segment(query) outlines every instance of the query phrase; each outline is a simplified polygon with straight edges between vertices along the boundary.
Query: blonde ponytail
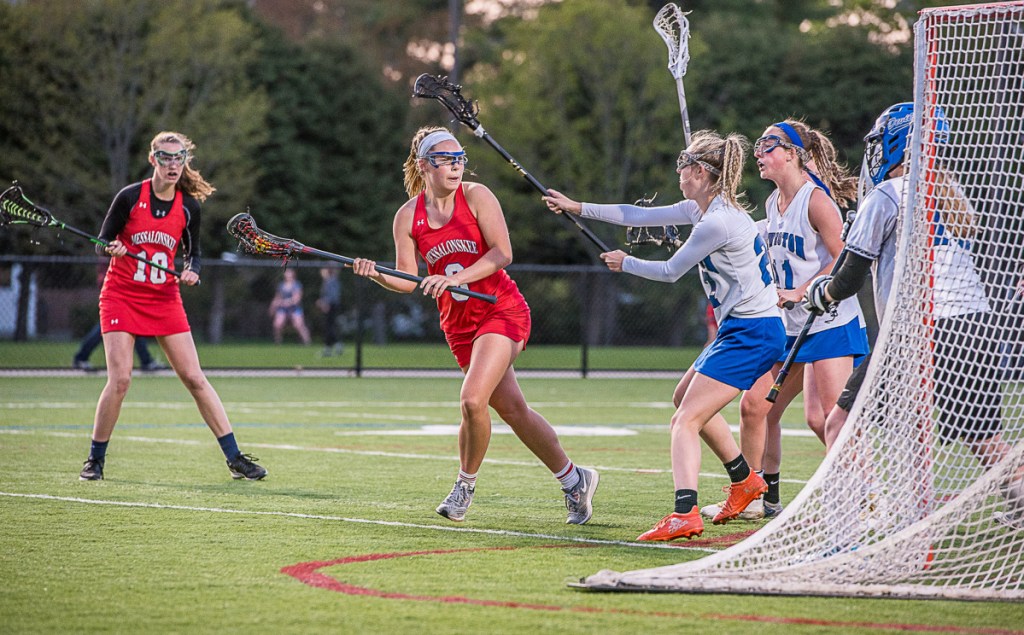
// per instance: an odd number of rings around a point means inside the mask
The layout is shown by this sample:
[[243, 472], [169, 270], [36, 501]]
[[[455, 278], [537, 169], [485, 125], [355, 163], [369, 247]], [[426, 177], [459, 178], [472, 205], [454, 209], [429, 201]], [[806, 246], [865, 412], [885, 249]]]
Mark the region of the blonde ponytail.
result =
[[744, 199], [746, 194], [738, 191], [742, 178], [742, 172], [749, 147], [749, 141], [742, 135], [733, 132], [724, 138], [716, 132], [709, 130], [702, 130], [693, 134], [689, 150], [693, 155], [700, 157], [700, 162], [713, 168], [708, 174], [712, 187], [712, 193], [723, 197], [732, 205], [747, 212], [751, 211]]
[[427, 135], [439, 131], [450, 132], [447, 128], [438, 126], [432, 126], [430, 127], [422, 127], [414, 134], [410, 146], [410, 152], [403, 166], [404, 178], [404, 186], [407, 193], [410, 198], [415, 197], [425, 189], [426, 183], [418, 164], [418, 149], [419, 145]]

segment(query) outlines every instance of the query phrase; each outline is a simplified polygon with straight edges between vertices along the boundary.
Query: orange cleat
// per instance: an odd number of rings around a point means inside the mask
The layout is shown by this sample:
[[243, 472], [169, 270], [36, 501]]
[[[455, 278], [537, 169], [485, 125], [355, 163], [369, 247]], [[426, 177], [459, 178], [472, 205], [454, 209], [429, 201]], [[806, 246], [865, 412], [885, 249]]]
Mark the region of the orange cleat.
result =
[[684, 537], [688, 539], [701, 535], [704, 529], [704, 524], [696, 505], [687, 514], [673, 513], [665, 517], [650, 530], [640, 535], [636, 541], [668, 541]]
[[721, 509], [713, 518], [713, 524], [723, 524], [735, 518], [746, 509], [749, 504], [767, 491], [767, 484], [756, 472], [752, 471], [746, 479], [730, 486], [728, 497]]

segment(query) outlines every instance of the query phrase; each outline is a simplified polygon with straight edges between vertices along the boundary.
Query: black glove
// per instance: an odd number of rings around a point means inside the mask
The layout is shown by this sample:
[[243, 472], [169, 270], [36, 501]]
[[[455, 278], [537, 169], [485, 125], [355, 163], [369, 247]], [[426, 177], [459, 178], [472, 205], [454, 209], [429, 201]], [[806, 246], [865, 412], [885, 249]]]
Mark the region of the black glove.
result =
[[831, 312], [838, 302], [831, 302], [826, 299], [825, 290], [829, 283], [834, 277], [830, 275], [821, 275], [814, 279], [808, 287], [805, 293], [805, 297], [804, 308], [818, 315], [821, 315], [827, 312]]

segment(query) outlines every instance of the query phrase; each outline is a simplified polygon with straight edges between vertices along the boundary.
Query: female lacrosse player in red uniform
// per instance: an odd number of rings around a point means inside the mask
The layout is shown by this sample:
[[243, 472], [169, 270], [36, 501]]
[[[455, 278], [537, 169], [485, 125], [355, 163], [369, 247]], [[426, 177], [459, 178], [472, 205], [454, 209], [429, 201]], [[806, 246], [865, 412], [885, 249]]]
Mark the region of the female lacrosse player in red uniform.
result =
[[[191, 286], [199, 284], [200, 258], [199, 239], [200, 205], [215, 189], [190, 165], [194, 143], [178, 132], [161, 132], [152, 139], [149, 160], [154, 169], [152, 178], [123, 188], [116, 196], [104, 220], [99, 236], [110, 244], [104, 249], [112, 258], [103, 283], [99, 304], [108, 378], [97, 405], [90, 454], [80, 474], [80, 480], [102, 480], [107, 447], [131, 381], [135, 337], [155, 337], [174, 371], [192, 394], [201, 415], [222, 446], [232, 478], [262, 479], [268, 472], [239, 450], [221, 400], [203, 373], [180, 296], [179, 283]], [[184, 266], [178, 279], [157, 268], [123, 255], [132, 252], [165, 267], [172, 268], [179, 244], [182, 248]]]
[[[428, 274], [418, 286], [437, 301], [441, 327], [460, 368], [465, 374], [460, 396], [462, 419], [459, 432], [460, 472], [450, 493], [435, 511], [453, 521], [462, 521], [472, 501], [476, 479], [489, 444], [491, 430], [490, 405], [522, 441], [549, 469], [562, 486], [568, 511], [567, 524], [585, 524], [592, 516], [591, 502], [599, 480], [598, 471], [575, 466], [563, 450], [551, 425], [527, 404], [514, 372], [513, 362], [526, 346], [531, 327], [530, 308], [504, 268], [513, 260], [510, 239], [501, 206], [491, 191], [480, 183], [463, 182], [466, 155], [456, 138], [445, 127], [421, 128], [412, 139], [410, 155], [404, 164], [405, 188], [412, 198], [397, 211], [393, 225], [397, 270], [415, 274], [418, 256], [427, 263]], [[356, 274], [367, 277], [389, 290], [405, 293], [414, 291], [418, 284], [376, 272], [374, 261], [356, 258], [352, 266]], [[444, 291], [450, 287], [459, 286], [498, 297], [495, 305]]]
[[644, 261], [617, 250], [600, 255], [610, 270], [671, 283], [696, 266], [719, 326], [717, 334], [679, 381], [672, 399], [677, 409], [671, 419], [671, 453], [675, 498], [674, 511], [636, 539], [643, 541], [662, 541], [699, 536], [705, 528], [696, 503], [702, 438], [723, 463], [731, 481], [728, 499], [713, 521], [716, 525], [730, 521], [768, 488], [763, 479], [750, 469], [721, 412], [743, 390], [749, 389], [772, 365], [784, 348], [785, 334], [778, 306], [776, 288], [769, 271], [766, 247], [737, 192], [742, 174], [746, 140], [737, 134], [723, 138], [709, 130], [695, 133], [688, 148], [681, 152], [677, 164], [680, 189], [687, 199], [669, 206], [601, 205], [576, 202], [553, 190], [542, 199], [556, 212], [566, 212], [625, 226], [693, 225], [689, 238], [668, 261]]

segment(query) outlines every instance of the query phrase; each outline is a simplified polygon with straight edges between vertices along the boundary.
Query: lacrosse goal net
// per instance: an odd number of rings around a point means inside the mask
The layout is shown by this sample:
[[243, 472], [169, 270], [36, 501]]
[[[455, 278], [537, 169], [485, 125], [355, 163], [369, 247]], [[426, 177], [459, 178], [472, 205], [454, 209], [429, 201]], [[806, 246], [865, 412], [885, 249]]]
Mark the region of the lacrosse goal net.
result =
[[[573, 586], [603, 590], [1005, 600], [1024, 600], [1024, 495], [1018, 479], [1024, 468], [1024, 373], [1020, 372], [1023, 308], [1019, 286], [1024, 272], [1024, 2], [925, 9], [915, 25], [915, 103], [905, 207], [896, 229], [899, 239], [894, 287], [862, 390], [839, 439], [808, 484], [782, 514], [746, 540], [722, 552], [692, 562], [624, 573], [601, 571]], [[945, 316], [936, 306], [951, 306], [973, 292], [974, 307], [987, 305], [982, 328], [967, 322], [951, 331], [939, 325]], [[996, 426], [1003, 446], [963, 440], [978, 425]], [[943, 275], [965, 282], [951, 294], [940, 287]]]

